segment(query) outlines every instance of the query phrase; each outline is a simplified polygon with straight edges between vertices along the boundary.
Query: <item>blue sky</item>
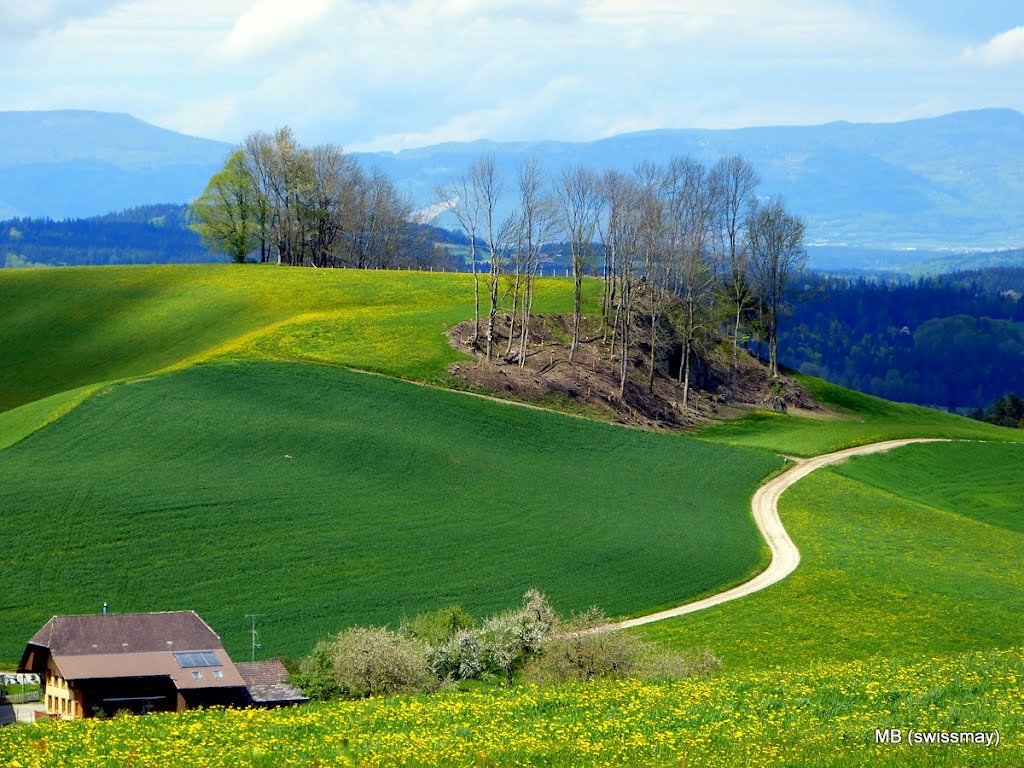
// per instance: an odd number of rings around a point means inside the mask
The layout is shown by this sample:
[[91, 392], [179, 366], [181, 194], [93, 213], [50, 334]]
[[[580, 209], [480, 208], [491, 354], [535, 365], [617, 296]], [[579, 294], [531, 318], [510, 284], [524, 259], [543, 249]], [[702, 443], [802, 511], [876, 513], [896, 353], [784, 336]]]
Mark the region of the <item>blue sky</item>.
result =
[[305, 143], [332, 142], [351, 149], [398, 149], [452, 140], [591, 139], [631, 130], [820, 123], [836, 120], [894, 121], [992, 105], [1024, 110], [1024, 10], [1021, 0], [951, 3], [934, 0], [785, 0], [587, 0], [579, 3], [532, 0], [394, 0], [387, 2], [308, 0], [119, 0], [0, 0], [0, 110], [77, 108], [127, 112], [164, 127], [234, 142], [253, 130], [290, 125]]

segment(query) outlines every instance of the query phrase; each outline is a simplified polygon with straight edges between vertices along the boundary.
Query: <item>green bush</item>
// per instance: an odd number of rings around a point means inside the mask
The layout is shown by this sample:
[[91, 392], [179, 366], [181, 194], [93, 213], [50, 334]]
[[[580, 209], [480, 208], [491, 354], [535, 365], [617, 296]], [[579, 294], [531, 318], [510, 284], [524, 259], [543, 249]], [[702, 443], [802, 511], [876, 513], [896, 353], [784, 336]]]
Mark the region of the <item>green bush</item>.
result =
[[474, 619], [459, 605], [452, 605], [435, 611], [420, 614], [410, 620], [403, 622], [402, 632], [410, 637], [414, 638], [433, 646], [439, 646], [445, 644], [462, 631], [473, 627], [475, 623]]
[[668, 680], [699, 676], [709, 676], [721, 668], [721, 660], [706, 651], [691, 657], [643, 641], [636, 636], [611, 628], [609, 620], [597, 607], [587, 611], [557, 625], [549, 635], [541, 650], [530, 657], [524, 673], [527, 680], [539, 684], [577, 680], [636, 678], [648, 680]]
[[388, 694], [422, 692], [430, 687], [432, 678], [425, 647], [421, 642], [384, 628], [366, 628], [356, 627], [344, 631], [333, 639], [331, 653], [334, 676], [343, 695], [354, 698]]
[[297, 671], [290, 675], [289, 682], [299, 688], [310, 699], [325, 701], [339, 696], [342, 692], [334, 672], [332, 641], [321, 641], [316, 644], [311, 655], [300, 660]]

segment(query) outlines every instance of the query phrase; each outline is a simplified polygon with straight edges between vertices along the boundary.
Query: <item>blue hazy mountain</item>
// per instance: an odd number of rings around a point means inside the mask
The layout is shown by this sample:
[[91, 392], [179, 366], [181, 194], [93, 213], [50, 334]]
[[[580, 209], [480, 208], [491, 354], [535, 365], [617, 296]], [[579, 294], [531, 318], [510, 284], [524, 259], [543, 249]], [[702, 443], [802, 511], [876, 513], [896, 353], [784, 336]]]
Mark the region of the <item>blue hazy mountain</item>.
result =
[[535, 153], [549, 170], [556, 171], [570, 163], [629, 170], [642, 160], [662, 162], [679, 153], [711, 163], [724, 155], [739, 154], [748, 158], [762, 176], [761, 195], [783, 194], [790, 208], [807, 219], [809, 241], [885, 248], [916, 247], [1000, 248], [1024, 244], [1024, 115], [1010, 109], [989, 109], [889, 124], [860, 124], [841, 122], [805, 127], [768, 127], [727, 130], [658, 130], [620, 135], [593, 142], [496, 143], [492, 142], [452, 143], [394, 153], [376, 153], [365, 157], [387, 172], [421, 204], [430, 200], [435, 186], [448, 180], [484, 152], [494, 152], [500, 168], [511, 174], [519, 161]]
[[212, 174], [222, 165], [232, 147], [228, 144], [184, 135], [154, 126], [125, 114], [78, 111], [50, 111], [42, 112], [0, 112], [0, 219], [16, 216], [81, 218], [153, 203], [186, 202], [200, 194]]
[[[661, 130], [627, 134], [591, 142], [486, 142], [450, 143], [392, 153], [364, 153], [360, 160], [383, 169], [422, 209], [434, 202], [434, 189], [459, 173], [484, 152], [494, 152], [500, 168], [510, 174], [523, 159], [536, 154], [550, 173], [573, 163], [628, 170], [642, 160], [661, 162], [680, 153], [711, 163], [723, 155], [744, 154], [762, 174], [761, 194], [783, 194], [791, 209], [807, 219], [809, 241], [866, 248], [1000, 248], [1024, 245], [1024, 115], [1010, 109], [989, 109], [889, 124], [832, 123], [819, 126], [749, 128], [732, 130]], [[197, 196], [231, 149], [230, 145], [164, 130], [123, 114], [70, 111], [62, 112], [0, 112], [0, 219], [13, 216], [84, 217], [151, 203], [186, 202]]]

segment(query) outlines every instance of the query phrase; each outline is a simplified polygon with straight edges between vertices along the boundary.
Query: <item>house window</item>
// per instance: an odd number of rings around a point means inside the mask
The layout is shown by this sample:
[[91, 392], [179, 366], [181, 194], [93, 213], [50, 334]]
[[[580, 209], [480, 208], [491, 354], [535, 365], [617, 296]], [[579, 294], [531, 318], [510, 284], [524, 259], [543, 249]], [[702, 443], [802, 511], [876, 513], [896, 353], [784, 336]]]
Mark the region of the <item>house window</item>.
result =
[[202, 679], [202, 672], [198, 670], [193, 670], [192, 673], [192, 677], [197, 680]]
[[223, 679], [223, 672], [218, 669], [213, 671], [213, 677], [216, 679]]

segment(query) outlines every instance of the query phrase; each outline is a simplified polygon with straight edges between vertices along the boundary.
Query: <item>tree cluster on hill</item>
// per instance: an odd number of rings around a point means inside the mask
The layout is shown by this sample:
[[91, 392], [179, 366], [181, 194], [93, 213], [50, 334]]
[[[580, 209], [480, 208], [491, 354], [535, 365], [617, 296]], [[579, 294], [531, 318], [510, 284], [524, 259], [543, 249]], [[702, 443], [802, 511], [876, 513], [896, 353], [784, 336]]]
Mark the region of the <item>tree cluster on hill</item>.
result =
[[93, 218], [56, 221], [48, 219], [28, 219], [22, 218], [0, 221], [0, 267], [178, 263], [191, 263], [221, 260], [203, 248], [197, 235], [187, 227], [185, 206], [168, 204], [138, 207]]
[[[198, 234], [192, 229], [188, 206], [171, 204], [141, 206], [86, 219], [61, 220], [20, 218], [0, 221], [0, 267], [71, 266], [221, 262], [228, 256], [204, 246]], [[408, 222], [409, 238], [417, 242], [432, 244], [437, 253], [437, 259], [423, 266], [453, 270], [462, 269], [462, 262], [448, 254], [452, 246], [465, 246], [468, 241], [463, 233], [427, 224]]]
[[413, 205], [399, 194], [391, 180], [380, 170], [364, 171], [353, 157], [334, 145], [301, 146], [287, 127], [270, 134], [259, 132], [251, 134], [211, 179], [204, 193], [191, 204], [192, 225], [205, 245], [239, 263], [249, 258], [291, 266], [378, 268], [449, 268], [456, 266], [447, 250], [439, 246], [413, 219]]
[[1024, 269], [1005, 268], [901, 282], [886, 282], [806, 276], [801, 287], [805, 297], [798, 304], [789, 330], [783, 333], [785, 363], [798, 370], [850, 388], [894, 400], [958, 409], [985, 408], [1008, 391], [1024, 391], [1024, 299]]
[[[511, 184], [498, 170], [494, 157], [486, 154], [437, 192], [436, 199], [454, 215], [468, 235], [476, 304], [474, 337], [489, 362], [495, 359], [496, 314], [508, 305], [511, 312], [504, 359], [524, 365], [533, 303], [533, 281], [545, 259], [545, 250], [553, 241], [564, 245], [575, 283], [570, 362], [580, 342], [582, 280], [593, 272], [603, 277], [601, 319], [612, 357], [620, 363], [619, 398], [625, 395], [631, 357], [643, 344], [649, 356], [647, 388], [653, 388], [656, 363], [674, 344], [683, 347], [679, 375], [684, 410], [687, 405], [692, 360], [714, 339], [713, 328], [728, 326], [736, 356], [748, 327], [766, 339], [772, 375], [777, 375], [779, 320], [789, 309], [788, 283], [804, 267], [803, 222], [788, 212], [780, 198], [763, 201], [755, 195], [760, 178], [743, 157], [725, 157], [710, 168], [689, 157], [676, 157], [664, 165], [643, 162], [631, 175], [612, 170], [600, 172], [575, 164], [549, 179], [534, 159], [521, 163]], [[513, 212], [501, 222], [495, 217], [505, 194], [513, 196]], [[487, 292], [486, 316], [481, 309], [481, 279]]]
[[[513, 180], [506, 179], [492, 155], [484, 155], [435, 193], [439, 208], [451, 213], [464, 231], [474, 286], [474, 345], [479, 344], [489, 362], [496, 357], [496, 321], [499, 310], [510, 309], [510, 328], [503, 357], [523, 364], [529, 345], [534, 282], [555, 244], [564, 244], [575, 285], [570, 362], [579, 344], [583, 278], [595, 272], [605, 278], [600, 313], [611, 356], [621, 361], [620, 398], [624, 396], [630, 357], [644, 343], [649, 354], [648, 389], [653, 388], [657, 360], [679, 341], [684, 349], [678, 376], [685, 410], [692, 362], [718, 326], [729, 326], [737, 356], [742, 333], [749, 327], [766, 339], [772, 376], [778, 373], [779, 320], [789, 309], [788, 283], [804, 267], [803, 222], [788, 212], [780, 198], [764, 201], [755, 196], [760, 177], [743, 157], [726, 157], [710, 168], [692, 158], [676, 157], [664, 165], [643, 162], [630, 174], [571, 166], [550, 178], [533, 158], [520, 164]], [[261, 261], [320, 267], [409, 268], [452, 265], [450, 255], [412, 223], [412, 208], [380, 170], [366, 171], [335, 146], [301, 147], [287, 127], [272, 134], [252, 133], [191, 205], [192, 226], [206, 244], [240, 262], [255, 256]], [[486, 328], [481, 328], [481, 287], [486, 291]], [[508, 195], [514, 199], [512, 214], [498, 220]], [[644, 317], [645, 339], [635, 339], [632, 330]], [[665, 334], [666, 321], [675, 332]]]

